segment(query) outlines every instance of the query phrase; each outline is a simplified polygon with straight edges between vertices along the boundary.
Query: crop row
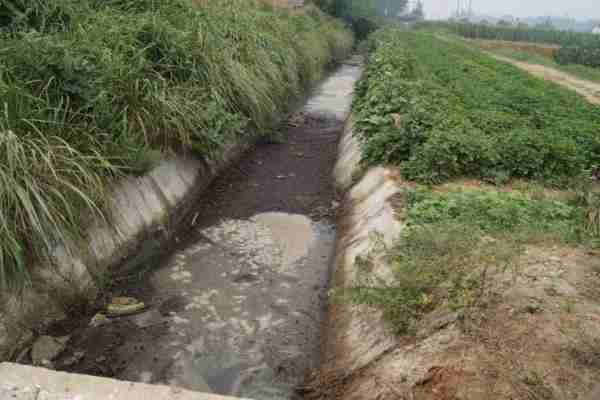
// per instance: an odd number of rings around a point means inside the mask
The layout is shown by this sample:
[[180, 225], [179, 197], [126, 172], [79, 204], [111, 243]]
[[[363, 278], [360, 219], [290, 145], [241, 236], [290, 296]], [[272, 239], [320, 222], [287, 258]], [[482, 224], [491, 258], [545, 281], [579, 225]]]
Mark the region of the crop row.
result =
[[353, 107], [357, 133], [361, 139], [365, 161], [371, 163], [390, 163], [398, 165], [406, 178], [424, 182], [441, 182], [463, 175], [499, 182], [514, 178], [534, 179], [563, 186], [587, 169], [600, 164], [600, 107], [590, 104], [573, 92], [531, 76], [517, 68], [462, 45], [441, 40], [429, 34], [387, 29], [376, 34], [371, 40], [372, 51], [363, 79], [359, 82]]

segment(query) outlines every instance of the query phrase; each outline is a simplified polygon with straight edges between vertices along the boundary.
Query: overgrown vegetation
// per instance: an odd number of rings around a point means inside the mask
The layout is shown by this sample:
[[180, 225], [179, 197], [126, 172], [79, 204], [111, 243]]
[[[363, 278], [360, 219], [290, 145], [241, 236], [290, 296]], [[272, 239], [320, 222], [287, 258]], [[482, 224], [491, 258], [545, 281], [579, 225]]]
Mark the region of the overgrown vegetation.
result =
[[29, 278], [31, 265], [47, 258], [56, 244], [79, 237], [82, 213], [100, 212], [103, 189], [113, 179], [124, 173], [140, 173], [163, 151], [191, 151], [205, 157], [218, 157], [223, 144], [256, 134], [267, 134], [294, 98], [321, 77], [324, 67], [345, 57], [352, 45], [352, 36], [340, 23], [311, 6], [302, 12], [277, 11], [255, 2], [243, 0], [219, 0], [195, 3], [191, 0], [84, 0], [8, 0], [0, 5], [0, 201], [0, 283], [3, 288], [21, 286]]
[[387, 29], [375, 35], [371, 40], [372, 53], [364, 75], [357, 88], [353, 108], [356, 132], [362, 143], [364, 161], [369, 164], [389, 163], [399, 165], [404, 178], [426, 183], [439, 183], [458, 177], [468, 176], [499, 183], [512, 178], [526, 178], [565, 187], [581, 171], [600, 164], [600, 107], [588, 103], [576, 94], [551, 83], [537, 79], [518, 69], [460, 44], [443, 41], [429, 34]]
[[564, 65], [575, 64], [582, 65], [594, 68], [600, 68], [600, 43], [593, 46], [570, 46], [562, 47], [554, 53], [554, 57], [557, 63]]
[[[403, 212], [402, 219], [406, 226], [397, 242], [389, 249], [375, 248], [374, 253], [358, 260], [358, 278], [352, 287], [344, 292], [346, 299], [357, 304], [367, 304], [381, 309], [393, 332], [400, 334], [413, 332], [424, 315], [436, 309], [448, 309], [464, 313], [485, 303], [493, 276], [504, 271], [517, 272], [518, 257], [523, 253], [526, 245], [539, 242], [558, 241], [575, 243], [588, 234], [583, 228], [585, 217], [583, 209], [573, 203], [537, 197], [533, 192], [501, 192], [490, 189], [464, 189], [458, 187], [445, 191], [437, 191], [427, 188], [408, 189], [402, 194], [399, 206]], [[371, 272], [373, 256], [384, 254], [394, 276], [383, 279]]]

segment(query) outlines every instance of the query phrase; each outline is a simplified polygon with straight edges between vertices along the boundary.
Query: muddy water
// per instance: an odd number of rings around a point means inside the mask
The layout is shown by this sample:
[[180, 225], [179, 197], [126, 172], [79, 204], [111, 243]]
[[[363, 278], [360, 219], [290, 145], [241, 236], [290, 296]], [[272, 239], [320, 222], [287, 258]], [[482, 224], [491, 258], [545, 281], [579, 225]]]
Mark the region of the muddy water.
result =
[[215, 182], [190, 218], [195, 224], [193, 230], [167, 255], [157, 254], [154, 271], [146, 281], [121, 290], [117, 294], [136, 296], [151, 306], [142, 314], [116, 320], [100, 327], [88, 328], [74, 336], [63, 362], [70, 361], [77, 352], [86, 354], [76, 367], [64, 368], [70, 371], [106, 375], [128, 380], [171, 384], [189, 389], [261, 400], [294, 398], [294, 387], [303, 381], [305, 374], [319, 365], [320, 330], [326, 304], [335, 237], [333, 222], [336, 206], [331, 174], [336, 157], [337, 143], [350, 108], [352, 88], [360, 73], [360, 66], [346, 63], [324, 81], [284, 128], [282, 143], [267, 143], [260, 145]]
[[[217, 225], [199, 230], [199, 240], [186, 249], [174, 254], [166, 267], [160, 270], [154, 277], [155, 287], [181, 297], [183, 308], [169, 316], [173, 323], [157, 349], [159, 358], [172, 357], [174, 362], [169, 379], [170, 383], [193, 389], [260, 399], [277, 399], [289, 397], [292, 386], [317, 357], [306, 357], [315, 350], [319, 332], [319, 323], [335, 234], [333, 227], [326, 222], [315, 222], [304, 216], [281, 213], [263, 213], [246, 220], [226, 220]], [[140, 367], [140, 379], [152, 379], [152, 372]]]

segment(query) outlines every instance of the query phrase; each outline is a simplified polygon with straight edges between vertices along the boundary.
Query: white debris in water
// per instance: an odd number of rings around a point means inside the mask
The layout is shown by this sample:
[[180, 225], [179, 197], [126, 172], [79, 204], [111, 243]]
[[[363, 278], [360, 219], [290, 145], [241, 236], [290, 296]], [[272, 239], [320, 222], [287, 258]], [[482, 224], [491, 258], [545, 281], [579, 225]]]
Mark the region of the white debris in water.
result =
[[260, 265], [275, 268], [280, 268], [282, 261], [282, 250], [274, 238], [270, 229], [264, 225], [255, 221], [227, 220], [218, 225], [203, 230], [202, 233], [213, 241], [222, 244], [240, 254], [244, 257], [247, 264], [256, 266]]
[[177, 315], [176, 315], [172, 317], [172, 321], [177, 325], [185, 324], [189, 324], [190, 322], [190, 320], [185, 318], [180, 317]]

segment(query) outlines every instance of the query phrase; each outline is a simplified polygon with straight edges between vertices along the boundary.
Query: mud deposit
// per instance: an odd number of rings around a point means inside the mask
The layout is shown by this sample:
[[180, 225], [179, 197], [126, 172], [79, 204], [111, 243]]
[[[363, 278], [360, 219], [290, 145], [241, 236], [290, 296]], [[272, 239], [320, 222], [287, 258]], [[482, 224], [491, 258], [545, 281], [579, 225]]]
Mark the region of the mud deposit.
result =
[[341, 67], [321, 85], [303, 108], [291, 117], [282, 130], [283, 141], [261, 144], [215, 182], [203, 198], [198, 199], [196, 209], [189, 217], [189, 226], [177, 227], [186, 233], [167, 251], [150, 246], [136, 259], [143, 260], [140, 270], [151, 271], [114, 288], [112, 295], [133, 296], [148, 305], [144, 311], [135, 315], [111, 319], [98, 326], [90, 326], [91, 315], [82, 320], [55, 326], [49, 334], [70, 337], [66, 350], [53, 364], [55, 369], [149, 383], [166, 383], [194, 390], [261, 399], [295, 398], [294, 387], [302, 382], [307, 372], [319, 364], [320, 333], [326, 302], [335, 236], [332, 218], [337, 208], [331, 175], [336, 156], [336, 146], [349, 110], [353, 85], [360, 73], [359, 66], [347, 64]]

